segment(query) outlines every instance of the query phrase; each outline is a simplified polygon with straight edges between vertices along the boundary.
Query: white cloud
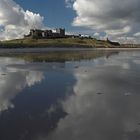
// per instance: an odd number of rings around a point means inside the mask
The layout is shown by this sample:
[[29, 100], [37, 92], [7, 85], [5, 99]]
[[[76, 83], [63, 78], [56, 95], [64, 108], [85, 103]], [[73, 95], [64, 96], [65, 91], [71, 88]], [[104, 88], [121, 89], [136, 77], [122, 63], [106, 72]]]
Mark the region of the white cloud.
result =
[[76, 0], [65, 0], [66, 6], [68, 8], [72, 8], [73, 2]]
[[[138, 38], [136, 37], [131, 37], [127, 36], [129, 37], [125, 36], [119, 36], [121, 37], [116, 37], [117, 40], [122, 43], [134, 44], [135, 43], [140, 43]], [[115, 38], [115, 37], [114, 36], [114, 38]]]
[[94, 34], [95, 37], [99, 37], [100, 35], [101, 34], [97, 32], [95, 33]]
[[140, 37], [140, 32], [138, 32], [133, 35], [136, 37]]
[[29, 10], [25, 11], [24, 11], [22, 7], [21, 7], [12, 0], [0, 0], [0, 28], [4, 29], [0, 31], [0, 40], [6, 40], [15, 38], [19, 38], [23, 37], [24, 34], [28, 34], [29, 30], [32, 28], [42, 28], [43, 26], [43, 20], [44, 18], [39, 15], [41, 14], [37, 14], [30, 11]]
[[110, 29], [111, 30], [106, 30], [105, 32], [110, 35], [120, 35], [129, 33], [131, 29], [129, 26], [127, 26], [121, 29], [116, 30], [112, 30]]
[[[73, 2], [73, 10], [75, 10], [77, 15], [74, 19], [73, 24], [74, 26], [78, 26], [85, 27], [95, 30], [95, 32], [103, 32], [107, 34], [107, 36], [111, 37], [114, 39], [118, 40], [117, 38], [121, 36], [133, 37], [133, 35], [135, 32], [139, 32], [140, 30], [139, 23], [140, 25], [140, 9], [139, 11], [140, 1], [138, 0], [116, 0], [90, 0], [78, 0], [72, 1], [74, 0], [68, 0], [69, 4]], [[135, 41], [138, 41], [137, 37]]]

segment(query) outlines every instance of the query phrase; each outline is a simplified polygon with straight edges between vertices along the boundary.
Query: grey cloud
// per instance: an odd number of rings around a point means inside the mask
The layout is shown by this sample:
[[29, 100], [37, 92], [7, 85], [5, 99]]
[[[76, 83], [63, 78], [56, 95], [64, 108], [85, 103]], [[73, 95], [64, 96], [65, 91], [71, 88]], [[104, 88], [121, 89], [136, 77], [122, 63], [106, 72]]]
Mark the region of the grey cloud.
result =
[[[118, 37], [122, 37], [125, 36], [133, 38], [132, 40], [138, 41], [139, 40], [132, 35], [138, 32], [139, 32], [140, 16], [140, 9], [139, 11], [140, 1], [138, 0], [101, 0], [103, 1], [95, 0], [75, 0], [73, 3], [73, 8], [76, 12], [77, 15], [74, 20], [73, 23], [74, 26], [80, 26], [87, 27], [93, 29], [97, 32], [104, 32], [108, 35], [106, 36], [110, 36], [114, 39], [118, 40]], [[122, 40], [124, 39], [122, 38], [121, 38]]]

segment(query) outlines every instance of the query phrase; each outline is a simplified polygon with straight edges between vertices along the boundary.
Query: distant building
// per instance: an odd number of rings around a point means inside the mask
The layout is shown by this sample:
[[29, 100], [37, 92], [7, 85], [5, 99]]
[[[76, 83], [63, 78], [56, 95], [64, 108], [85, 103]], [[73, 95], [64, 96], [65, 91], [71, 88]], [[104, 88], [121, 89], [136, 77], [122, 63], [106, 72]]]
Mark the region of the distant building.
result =
[[30, 30], [30, 34], [32, 37], [36, 37], [41, 38], [42, 36], [42, 30], [32, 30], [34, 29]]
[[63, 37], [64, 35], [65, 37], [65, 29], [57, 28], [56, 31], [56, 33]]
[[65, 38], [66, 37], [65, 33], [65, 29], [59, 28], [58, 29], [52, 30], [43, 30], [35, 29], [31, 29], [29, 34], [24, 36], [26, 38], [31, 38], [42, 39], [45, 38], [43, 39], [47, 38], [45, 39], [49, 38], [47, 39], [52, 38]]
[[83, 34], [79, 34], [79, 38], [91, 38], [91, 36], [89, 35]]

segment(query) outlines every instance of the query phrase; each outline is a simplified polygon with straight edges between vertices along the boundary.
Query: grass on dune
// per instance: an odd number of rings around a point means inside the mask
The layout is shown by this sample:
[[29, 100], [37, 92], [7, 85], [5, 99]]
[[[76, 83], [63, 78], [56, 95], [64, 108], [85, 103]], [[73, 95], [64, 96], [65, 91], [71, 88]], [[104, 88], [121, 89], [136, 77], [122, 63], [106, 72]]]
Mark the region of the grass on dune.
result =
[[68, 46], [77, 45], [82, 46], [97, 47], [111, 47], [111, 45], [106, 41], [99, 41], [95, 39], [88, 39], [84, 38], [86, 39], [74, 38], [62, 38], [60, 39], [19, 39], [7, 41], [3, 41], [0, 43], [1, 47], [2, 45], [5, 46], [9, 46], [14, 47], [18, 46], [25, 47], [32, 46], [36, 46], [40, 47], [41, 46], [45, 47], [54, 46], [63, 46], [61, 45], [66, 46], [64, 45]]

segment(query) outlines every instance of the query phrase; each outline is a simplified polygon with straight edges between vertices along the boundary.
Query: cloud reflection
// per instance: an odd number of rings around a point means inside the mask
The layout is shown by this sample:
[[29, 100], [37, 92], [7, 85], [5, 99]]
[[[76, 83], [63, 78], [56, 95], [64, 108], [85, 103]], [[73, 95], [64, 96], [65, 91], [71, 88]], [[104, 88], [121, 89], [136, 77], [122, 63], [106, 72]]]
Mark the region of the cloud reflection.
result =
[[[51, 133], [47, 140], [89, 140], [93, 139], [96, 140], [135, 140], [140, 140], [140, 128], [138, 124], [140, 121], [139, 115], [140, 117], [140, 105], [139, 98], [140, 100], [139, 91], [139, 82], [140, 76], [136, 75], [139, 70], [134, 71], [133, 67], [136, 66], [130, 59], [136, 60], [134, 56], [129, 56], [131, 57], [122, 60], [123, 52], [117, 60], [114, 56], [111, 60], [101, 59], [98, 63], [94, 68], [88, 67], [86, 72], [81, 69], [75, 71], [74, 75], [77, 82], [73, 88], [75, 93], [67, 98], [66, 100], [62, 102], [64, 111], [68, 114], [65, 118], [60, 120], [56, 129], [53, 133]], [[127, 92], [131, 93], [131, 96], [125, 96], [126, 91]], [[103, 94], [97, 94], [101, 92]]]
[[8, 65], [15, 64], [23, 64], [24, 66], [25, 62], [23, 60], [19, 60], [14, 58], [1, 58], [0, 63], [0, 112], [6, 110], [10, 108], [14, 108], [14, 103], [13, 105], [12, 101], [16, 96], [20, 92], [26, 87], [28, 86], [28, 87], [32, 86], [37, 83], [40, 82], [43, 78], [43, 73], [39, 71], [31, 71], [27, 69], [21, 70], [23, 69], [13, 68], [8, 67]]

